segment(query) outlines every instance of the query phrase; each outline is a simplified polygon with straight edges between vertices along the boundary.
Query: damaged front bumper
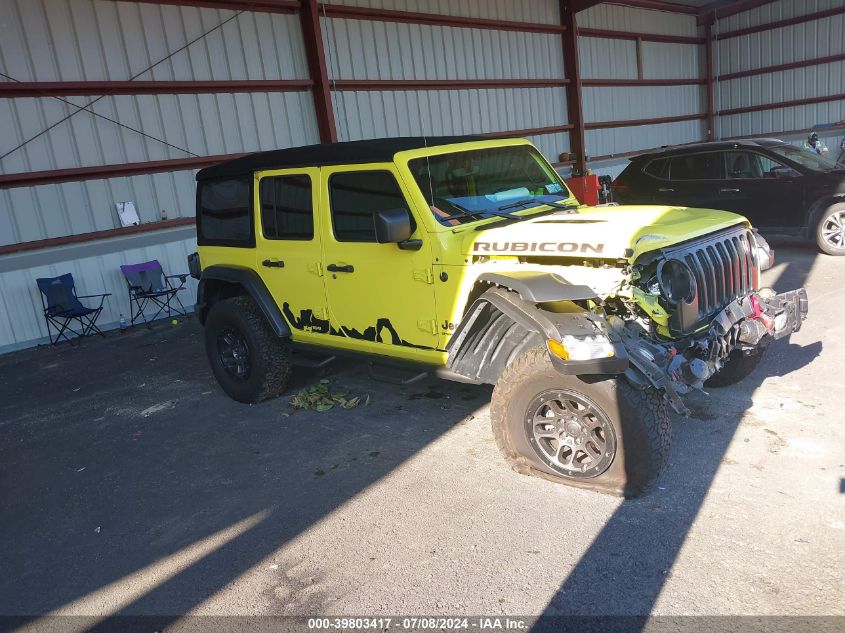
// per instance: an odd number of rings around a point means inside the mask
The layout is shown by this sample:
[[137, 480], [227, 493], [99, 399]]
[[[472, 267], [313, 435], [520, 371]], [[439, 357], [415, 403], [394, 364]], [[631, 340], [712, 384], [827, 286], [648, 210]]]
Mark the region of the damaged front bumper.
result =
[[725, 307], [712, 321], [708, 329], [685, 339], [668, 343], [657, 342], [625, 324], [612, 328], [628, 357], [629, 367], [625, 374], [629, 381], [644, 388], [650, 386], [661, 390], [675, 410], [683, 414], [689, 413], [679, 396], [694, 389], [702, 389], [705, 382], [722, 368], [733, 352], [758, 353], [772, 342], [799, 330], [808, 312], [808, 302], [806, 290], [802, 288], [777, 295], [772, 289], [765, 289], [737, 299]]

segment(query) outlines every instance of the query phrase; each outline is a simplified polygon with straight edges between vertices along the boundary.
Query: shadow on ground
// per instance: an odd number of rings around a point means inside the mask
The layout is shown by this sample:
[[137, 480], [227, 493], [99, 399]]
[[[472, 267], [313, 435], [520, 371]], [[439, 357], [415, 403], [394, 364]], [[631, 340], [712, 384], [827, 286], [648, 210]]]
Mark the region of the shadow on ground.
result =
[[[240, 530], [216, 538], [207, 551], [188, 560], [188, 567], [174, 574], [163, 568], [160, 583], [125, 603], [104, 598], [101, 610], [126, 614], [185, 614], [301, 532], [379, 479], [489, 400], [490, 388], [431, 382], [403, 387], [383, 387], [353, 365], [341, 364], [328, 372], [333, 391], [372, 395], [369, 406], [323, 414], [290, 410], [287, 397], [249, 407], [224, 397], [206, 366], [200, 327], [191, 321], [175, 326], [158, 324], [153, 332], [139, 331], [86, 342], [79, 348], [39, 349], [0, 358], [0, 456], [4, 513], [0, 551], [0, 615], [39, 615], [67, 605], [240, 523]], [[298, 370], [291, 391], [318, 379], [313, 371]]]
[[[643, 629], [678, 556], [744, 414], [753, 407], [753, 394], [767, 377], [787, 375], [804, 367], [822, 352], [821, 341], [803, 347], [787, 341], [775, 342], [767, 352], [765, 361], [738, 386], [725, 388], [731, 390], [729, 398], [696, 394], [686, 399], [693, 415], [686, 419], [673, 414], [674, 439], [670, 466], [661, 484], [661, 500], [658, 506], [650, 495], [622, 502], [550, 601], [534, 631], [559, 631], [581, 626], [583, 621], [558, 619], [550, 616], [636, 616], [623, 622], [625, 631], [638, 631]], [[800, 249], [784, 268], [765, 280], [779, 293], [803, 286], [815, 262], [815, 255], [809, 257]], [[648, 552], [646, 556], [631, 557], [631, 551]], [[677, 485], [666, 485], [666, 480], [680, 480]]]

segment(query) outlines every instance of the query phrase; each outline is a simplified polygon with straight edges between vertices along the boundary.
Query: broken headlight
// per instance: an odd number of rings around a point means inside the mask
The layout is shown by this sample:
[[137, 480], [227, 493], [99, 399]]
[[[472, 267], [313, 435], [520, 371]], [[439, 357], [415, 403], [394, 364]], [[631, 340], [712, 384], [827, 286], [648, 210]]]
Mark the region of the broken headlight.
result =
[[683, 302], [689, 303], [695, 298], [697, 289], [694, 275], [687, 265], [679, 259], [669, 259], [660, 263], [657, 270], [657, 279], [663, 296], [672, 304], [677, 304]]
[[559, 342], [550, 338], [547, 342], [547, 346], [550, 352], [563, 360], [579, 361], [606, 358], [615, 356], [615, 349], [609, 338], [601, 333], [593, 336], [584, 336], [564, 335]]

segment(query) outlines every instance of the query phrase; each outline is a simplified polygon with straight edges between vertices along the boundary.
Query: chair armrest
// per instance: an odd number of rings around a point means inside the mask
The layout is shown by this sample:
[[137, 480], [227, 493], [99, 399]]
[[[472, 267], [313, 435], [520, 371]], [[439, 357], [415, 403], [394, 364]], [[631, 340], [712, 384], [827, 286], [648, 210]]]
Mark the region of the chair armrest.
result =
[[88, 298], [104, 297], [111, 296], [112, 293], [103, 293], [101, 294], [97, 294], [87, 295], [77, 296], [77, 299]]
[[185, 283], [186, 279], [191, 275], [189, 273], [185, 273], [183, 274], [169, 275], [165, 276], [166, 279], [170, 279], [179, 278], [182, 283]]

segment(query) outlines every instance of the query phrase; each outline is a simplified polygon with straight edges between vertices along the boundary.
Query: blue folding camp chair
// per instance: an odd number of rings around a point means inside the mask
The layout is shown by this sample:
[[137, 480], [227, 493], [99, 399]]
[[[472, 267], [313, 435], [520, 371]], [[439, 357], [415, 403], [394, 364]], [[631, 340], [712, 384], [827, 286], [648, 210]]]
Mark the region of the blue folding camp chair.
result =
[[[174, 314], [181, 316], [188, 316], [177, 294], [183, 290], [188, 274], [164, 275], [162, 267], [157, 259], [151, 261], [129, 265], [121, 265], [120, 268], [127, 282], [130, 304], [130, 315], [132, 326], [139, 318], [146, 324], [157, 319], [165, 310], [170, 317]], [[154, 316], [148, 319], [145, 313], [145, 309], [149, 303], [158, 308]], [[177, 287], [173, 282], [176, 278], [181, 282]]]
[[[63, 338], [72, 344], [72, 339], [67, 335], [71, 332], [81, 339], [94, 333], [104, 336], [103, 332], [95, 324], [102, 311], [105, 298], [111, 293], [77, 296], [72, 274], [68, 273], [58, 277], [50, 278], [37, 278], [37, 283], [41, 296], [43, 311], [51, 344], [56, 345]], [[78, 299], [100, 298], [100, 304], [96, 307], [86, 307]], [[79, 331], [73, 329], [71, 325], [76, 320], [79, 324]], [[51, 331], [51, 327], [58, 331], [54, 339]]]

